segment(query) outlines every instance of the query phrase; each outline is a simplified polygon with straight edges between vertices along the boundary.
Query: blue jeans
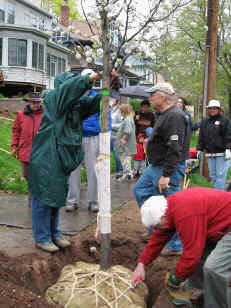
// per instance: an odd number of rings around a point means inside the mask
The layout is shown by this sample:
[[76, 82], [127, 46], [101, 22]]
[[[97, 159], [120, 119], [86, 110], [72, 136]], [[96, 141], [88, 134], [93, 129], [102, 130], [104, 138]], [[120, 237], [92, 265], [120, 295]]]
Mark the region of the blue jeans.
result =
[[[137, 182], [134, 188], [134, 192], [137, 203], [140, 208], [143, 204], [145, 200], [152, 196], [160, 195], [158, 184], [160, 177], [162, 176], [163, 170], [162, 166], [157, 166], [149, 165], [145, 170], [142, 175]], [[167, 197], [175, 193], [180, 191], [180, 183], [185, 173], [186, 168], [186, 164], [184, 160], [184, 162], [180, 164], [174, 173], [170, 177], [169, 189], [163, 191], [163, 196]], [[172, 250], [179, 251], [182, 249], [182, 245], [178, 237], [177, 232], [169, 242], [166, 247]], [[150, 234], [153, 230], [153, 227], [149, 228]]]
[[37, 199], [31, 195], [31, 199], [32, 221], [32, 228], [34, 240], [36, 243], [40, 243], [42, 244], [48, 242], [52, 242], [52, 239], [61, 237], [62, 235], [61, 231], [58, 229], [59, 217], [59, 209], [44, 205]]
[[119, 156], [117, 152], [115, 147], [116, 139], [117, 138], [111, 137], [110, 148], [111, 146], [111, 152], [113, 152], [115, 160], [116, 168], [116, 172], [119, 173], [123, 173], [123, 168], [119, 158]]
[[208, 164], [210, 176], [212, 182], [213, 188], [221, 190], [225, 190], [225, 186], [228, 170], [230, 164], [230, 160], [225, 160], [224, 156], [221, 156], [217, 157], [208, 157]]

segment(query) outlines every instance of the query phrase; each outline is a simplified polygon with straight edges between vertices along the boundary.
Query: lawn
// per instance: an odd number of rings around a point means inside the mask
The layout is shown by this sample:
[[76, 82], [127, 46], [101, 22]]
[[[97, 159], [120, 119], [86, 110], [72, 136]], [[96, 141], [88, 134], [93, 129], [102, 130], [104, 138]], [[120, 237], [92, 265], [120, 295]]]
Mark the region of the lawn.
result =
[[[9, 154], [2, 151], [3, 150], [7, 150], [5, 151], [11, 152], [11, 148], [10, 146], [12, 133], [11, 135], [12, 126], [13, 122], [0, 118], [0, 137], [1, 135], [0, 142], [0, 191], [7, 191], [15, 193], [24, 194], [28, 192], [26, 181], [22, 178], [21, 174], [21, 170], [19, 161]], [[111, 172], [115, 172], [115, 163], [113, 155], [111, 155]], [[85, 167], [83, 167], [81, 173], [81, 180], [86, 182], [86, 176]]]
[[21, 176], [21, 170], [19, 162], [15, 158], [9, 154], [2, 151], [3, 150], [7, 150], [5, 151], [11, 152], [11, 146], [10, 148], [11, 138], [11, 130], [13, 122], [8, 120], [0, 119], [0, 136], [1, 134], [0, 143], [0, 190], [22, 193], [22, 194], [27, 192], [27, 184], [25, 180]]

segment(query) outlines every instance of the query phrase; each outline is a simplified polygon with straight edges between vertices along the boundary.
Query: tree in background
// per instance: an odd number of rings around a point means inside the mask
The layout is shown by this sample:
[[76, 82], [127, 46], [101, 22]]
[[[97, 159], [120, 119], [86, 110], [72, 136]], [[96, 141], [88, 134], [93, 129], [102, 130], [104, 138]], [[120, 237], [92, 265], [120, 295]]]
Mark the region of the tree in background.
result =
[[[151, 47], [156, 56], [157, 62], [154, 67], [158, 71], [165, 72], [170, 76], [171, 80], [175, 87], [184, 92], [192, 99], [194, 105], [199, 109], [201, 102], [203, 87], [203, 81], [205, 54], [205, 39], [207, 30], [206, 21], [206, 9], [207, 1], [201, 0], [197, 0], [186, 7], [182, 8], [181, 12], [176, 14], [175, 19], [171, 18], [167, 22], [162, 24], [159, 37], [152, 40]], [[219, 43], [217, 57], [216, 90], [216, 97], [228, 107], [231, 116], [231, 87], [230, 89], [231, 80], [231, 5], [229, 0], [221, 0], [219, 3]]]
[[[42, 8], [47, 10], [52, 9], [53, 13], [57, 15], [58, 16], [60, 16], [60, 10], [62, 3], [63, 5], [63, 0], [41, 0], [41, 6]], [[68, 0], [68, 4], [70, 8], [70, 17], [72, 20], [76, 20], [80, 18], [80, 15], [77, 8], [77, 3], [76, 5], [77, 0]]]

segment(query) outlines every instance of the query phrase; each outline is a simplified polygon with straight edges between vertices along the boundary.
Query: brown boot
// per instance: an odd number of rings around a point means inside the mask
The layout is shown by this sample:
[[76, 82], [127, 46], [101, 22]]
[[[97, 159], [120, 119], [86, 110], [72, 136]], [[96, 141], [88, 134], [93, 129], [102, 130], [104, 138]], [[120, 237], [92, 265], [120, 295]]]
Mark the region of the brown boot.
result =
[[62, 249], [64, 249], [70, 246], [71, 244], [70, 242], [62, 237], [58, 237], [60, 238], [54, 238], [53, 240], [55, 244], [56, 245]]
[[50, 253], [53, 253], [59, 251], [59, 248], [55, 245], [54, 244], [54, 243], [47, 242], [45, 243], [37, 243], [34, 245], [38, 248]]

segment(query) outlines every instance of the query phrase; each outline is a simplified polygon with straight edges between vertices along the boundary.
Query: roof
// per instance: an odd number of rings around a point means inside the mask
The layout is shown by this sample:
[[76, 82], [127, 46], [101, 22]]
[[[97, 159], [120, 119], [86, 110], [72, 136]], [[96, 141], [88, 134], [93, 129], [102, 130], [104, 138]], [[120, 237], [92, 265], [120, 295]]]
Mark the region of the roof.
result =
[[47, 44], [47, 46], [49, 46], [53, 48], [57, 49], [68, 54], [72, 54], [72, 51], [71, 50], [67, 48], [62, 46], [63, 45], [59, 45], [55, 43], [48, 41]]
[[45, 15], [50, 18], [52, 18], [52, 14], [51, 14], [35, 5], [28, 1], [24, 0], [16, 0], [19, 2], [26, 6], [27, 6], [43, 14], [44, 15]]
[[[71, 21], [73, 22], [69, 25], [75, 28], [77, 30], [79, 30], [79, 33], [71, 33], [71, 37], [74, 38], [82, 39], [83, 40], [87, 40], [91, 38], [95, 35], [99, 35], [99, 30], [94, 27], [92, 27], [92, 28], [95, 33], [96, 34], [92, 34], [91, 30], [87, 22], [85, 21]], [[59, 27], [63, 29], [63, 30], [68, 32], [69, 31], [68, 28], [61, 24], [59, 24]]]
[[42, 37], [49, 39], [50, 37], [51, 36], [47, 33], [36, 28], [24, 26], [12, 24], [0, 24], [0, 29], [2, 30], [15, 31], [30, 32]]

